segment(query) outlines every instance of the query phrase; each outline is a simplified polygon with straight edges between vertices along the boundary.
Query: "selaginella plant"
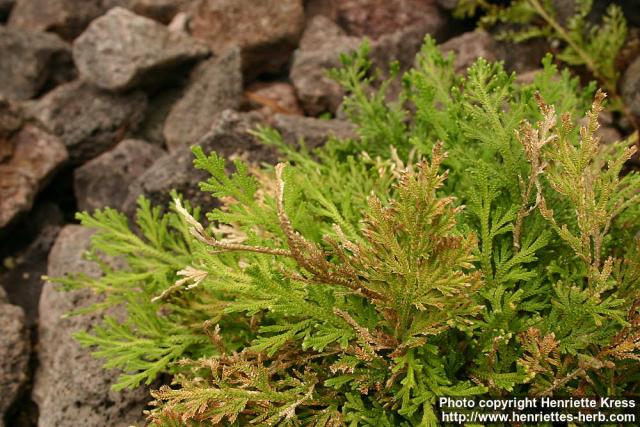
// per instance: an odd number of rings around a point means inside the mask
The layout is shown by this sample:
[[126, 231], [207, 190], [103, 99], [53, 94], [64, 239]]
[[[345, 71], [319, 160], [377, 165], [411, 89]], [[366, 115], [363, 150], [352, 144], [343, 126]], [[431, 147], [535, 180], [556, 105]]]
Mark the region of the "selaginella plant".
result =
[[[140, 198], [136, 226], [129, 225], [125, 216], [111, 209], [77, 215], [83, 225], [96, 229], [91, 255], [105, 270], [100, 279], [79, 275], [56, 279], [67, 289], [89, 288], [103, 297], [92, 309], [103, 311], [119, 305], [127, 317], [105, 317], [103, 323], [76, 337], [121, 374], [116, 389], [152, 383], [162, 373], [171, 375], [172, 382], [154, 391], [148, 418], [152, 425], [194, 425], [425, 426], [438, 424], [438, 396], [636, 396], [640, 363], [640, 247], [638, 214], [640, 177], [621, 169], [635, 150], [627, 140], [603, 148], [597, 141], [597, 118], [605, 100], [605, 93], [582, 87], [565, 71], [559, 73], [548, 57], [533, 84], [519, 85], [501, 66], [479, 59], [462, 75], [453, 72], [453, 55], [443, 56], [428, 38], [413, 68], [402, 77], [404, 90], [396, 101], [388, 101], [388, 83], [374, 84], [366, 49], [344, 58], [345, 67], [332, 73], [349, 93], [343, 109], [358, 128], [357, 138], [333, 141], [312, 152], [287, 146], [275, 130], [258, 129], [257, 136], [280, 149], [284, 161], [274, 167], [233, 163], [194, 147], [195, 165], [212, 176], [199, 187], [220, 200], [223, 206], [204, 215], [177, 195], [167, 212]], [[114, 271], [104, 257], [118, 256], [127, 266]], [[583, 126], [573, 125], [587, 111]]]

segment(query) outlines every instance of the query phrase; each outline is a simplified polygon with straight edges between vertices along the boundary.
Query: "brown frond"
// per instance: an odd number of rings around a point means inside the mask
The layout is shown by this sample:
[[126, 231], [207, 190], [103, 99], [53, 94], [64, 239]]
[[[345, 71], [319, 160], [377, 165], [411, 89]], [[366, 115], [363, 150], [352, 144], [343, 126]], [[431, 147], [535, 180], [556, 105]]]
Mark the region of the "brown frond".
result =
[[[530, 165], [531, 170], [526, 184], [521, 178], [521, 185], [522, 203], [520, 209], [517, 214], [513, 234], [513, 245], [516, 250], [520, 250], [520, 241], [524, 219], [543, 201], [542, 190], [539, 178], [543, 173], [548, 164], [542, 157], [542, 150], [546, 145], [554, 142], [559, 136], [553, 132], [556, 126], [556, 115], [555, 108], [544, 103], [540, 94], [536, 92], [535, 96], [543, 116], [542, 120], [538, 121], [535, 127], [525, 121], [520, 125], [520, 129], [516, 131], [516, 137], [524, 149], [525, 155]], [[530, 200], [534, 189], [536, 190], [535, 202], [532, 205]]]

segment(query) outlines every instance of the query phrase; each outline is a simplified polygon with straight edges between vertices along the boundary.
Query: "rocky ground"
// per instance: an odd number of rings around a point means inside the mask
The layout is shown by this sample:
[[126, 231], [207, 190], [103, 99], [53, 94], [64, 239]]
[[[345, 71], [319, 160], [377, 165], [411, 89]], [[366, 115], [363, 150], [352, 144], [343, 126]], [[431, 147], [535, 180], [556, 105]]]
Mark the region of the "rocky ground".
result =
[[[384, 66], [394, 59], [409, 68], [425, 34], [432, 34], [445, 48], [458, 52], [456, 67], [462, 70], [478, 56], [505, 61], [507, 67], [530, 79], [547, 47], [544, 42], [515, 46], [496, 41], [490, 33], [474, 29], [474, 22], [453, 20], [450, 11], [457, 1], [453, 0], [0, 0], [0, 262], [0, 425], [12, 426], [126, 426], [140, 421], [147, 391], [110, 392], [113, 376], [73, 341], [70, 334], [99, 320], [96, 316], [67, 319], [61, 315], [90, 301], [94, 296], [82, 293], [59, 294], [41, 275], [59, 276], [71, 271], [99, 274], [96, 266], [82, 259], [91, 232], [74, 224], [73, 212], [109, 206], [133, 213], [137, 196], [144, 194], [156, 203], [166, 203], [168, 190], [175, 188], [202, 206], [212, 206], [214, 201], [199, 193], [195, 185], [203, 176], [192, 169], [189, 145], [198, 144], [226, 155], [240, 155], [253, 162], [275, 162], [275, 152], [258, 144], [247, 131], [262, 123], [277, 128], [292, 145], [301, 137], [311, 146], [321, 145], [329, 135], [350, 136], [355, 130], [341, 118], [342, 89], [325, 76], [328, 69], [339, 65], [338, 54], [353, 51], [366, 37], [371, 41], [373, 64]], [[636, 51], [625, 59], [621, 90], [631, 109], [640, 117], [640, 58]], [[604, 139], [613, 141], [627, 131], [623, 120], [605, 118]], [[639, 9], [631, 4], [630, 24], [638, 25]]]

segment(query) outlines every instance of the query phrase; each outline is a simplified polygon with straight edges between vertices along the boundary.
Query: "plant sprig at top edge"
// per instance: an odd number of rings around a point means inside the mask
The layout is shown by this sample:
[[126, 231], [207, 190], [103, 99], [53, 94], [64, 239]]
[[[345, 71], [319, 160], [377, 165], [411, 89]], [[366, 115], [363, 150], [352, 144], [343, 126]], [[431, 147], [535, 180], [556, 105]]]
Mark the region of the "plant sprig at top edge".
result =
[[[413, 69], [402, 75], [403, 91], [397, 101], [387, 101], [388, 82], [375, 82], [365, 47], [344, 59], [345, 67], [333, 73], [349, 93], [343, 108], [358, 128], [357, 138], [331, 141], [315, 151], [292, 149], [273, 129], [259, 128], [255, 134], [280, 150], [284, 161], [275, 167], [234, 162], [232, 174], [225, 159], [194, 147], [195, 166], [211, 175], [200, 187], [224, 203], [204, 216], [176, 193], [167, 212], [140, 198], [134, 233], [125, 216], [110, 208], [77, 215], [83, 225], [96, 229], [90, 255], [104, 270], [100, 279], [77, 275], [54, 279], [68, 290], [88, 288], [101, 296], [97, 305], [79, 311], [125, 309], [125, 320], [108, 315], [90, 331], [78, 333], [76, 338], [121, 374], [116, 389], [153, 383], [161, 372], [170, 374], [173, 382], [154, 391], [148, 418], [151, 425], [437, 426], [439, 396], [637, 396], [640, 361], [638, 174], [620, 172], [635, 149], [628, 140], [601, 147], [597, 137], [597, 118], [606, 96], [583, 87], [565, 71], [559, 72], [548, 57], [533, 84], [519, 86], [500, 64], [479, 59], [463, 75], [453, 72], [453, 55], [444, 56], [428, 37]], [[126, 262], [125, 268], [110, 268], [110, 256]], [[577, 129], [573, 123], [586, 110], [586, 122]]]
[[557, 43], [557, 59], [578, 70], [585, 69], [607, 91], [613, 103], [608, 108], [622, 113], [631, 126], [638, 130], [640, 126], [634, 114], [625, 103], [618, 90], [620, 74], [617, 68], [617, 62], [627, 40], [629, 31], [621, 6], [611, 3], [597, 23], [592, 21], [593, 0], [567, 0], [565, 7], [569, 11], [569, 16], [561, 17], [558, 11], [559, 4], [543, 0], [514, 0], [507, 2], [494, 3], [484, 0], [460, 0], [454, 11], [454, 16], [461, 18], [481, 14], [478, 21], [479, 26], [487, 28], [496, 26], [503, 29], [495, 31], [497, 38], [515, 43], [521, 43], [535, 39], [547, 39]]

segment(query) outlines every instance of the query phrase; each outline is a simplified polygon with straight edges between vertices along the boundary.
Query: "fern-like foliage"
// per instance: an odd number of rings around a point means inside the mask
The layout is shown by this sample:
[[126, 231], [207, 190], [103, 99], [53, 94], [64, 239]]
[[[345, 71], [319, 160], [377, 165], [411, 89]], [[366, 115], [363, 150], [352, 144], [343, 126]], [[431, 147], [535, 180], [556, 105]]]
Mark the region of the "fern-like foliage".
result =
[[[111, 209], [78, 216], [85, 225], [97, 229], [93, 251], [105, 274], [96, 280], [81, 275], [58, 279], [67, 289], [88, 288], [104, 296], [94, 309], [124, 308], [128, 316], [109, 318], [79, 339], [122, 373], [118, 388], [152, 381], [160, 371], [172, 375], [173, 383], [154, 391], [149, 423], [160, 426], [195, 425], [428, 426], [438, 424], [438, 396], [613, 395], [634, 394], [640, 356], [640, 257], [638, 211], [639, 177], [634, 173], [622, 174], [622, 166], [634, 151], [629, 140], [603, 149], [597, 141], [597, 118], [605, 98], [591, 86], [584, 88], [565, 71], [559, 72], [549, 56], [533, 84], [521, 85], [502, 66], [479, 59], [463, 76], [453, 71], [453, 56], [444, 56], [428, 38], [412, 69], [401, 77], [405, 87], [397, 103], [386, 102], [388, 82], [373, 81], [365, 48], [345, 59], [345, 68], [333, 73], [350, 94], [344, 109], [360, 130], [358, 138], [332, 141], [312, 152], [288, 148], [276, 131], [264, 128], [255, 132], [265, 143], [280, 147], [284, 161], [273, 168], [235, 162], [235, 173], [228, 175], [224, 158], [194, 148], [195, 166], [212, 175], [200, 188], [221, 200], [222, 206], [203, 217], [177, 196], [166, 214], [141, 199], [136, 227], [129, 226], [124, 217]], [[588, 109], [585, 125], [578, 130], [572, 123]], [[110, 255], [121, 260], [117, 269], [107, 261]]]

